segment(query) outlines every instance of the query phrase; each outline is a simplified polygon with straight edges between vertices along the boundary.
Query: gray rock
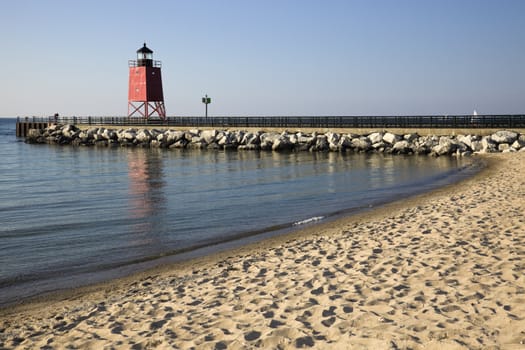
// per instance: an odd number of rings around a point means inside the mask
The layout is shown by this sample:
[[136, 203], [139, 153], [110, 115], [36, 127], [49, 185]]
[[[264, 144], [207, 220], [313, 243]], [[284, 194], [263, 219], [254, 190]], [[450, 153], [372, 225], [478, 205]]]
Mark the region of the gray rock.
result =
[[383, 141], [383, 138], [384, 134], [379, 132], [375, 132], [368, 135], [368, 138], [372, 144], [376, 144]]
[[368, 138], [364, 137], [362, 137], [358, 138], [352, 139], [352, 147], [358, 151], [365, 152], [371, 150], [371, 144]]
[[195, 136], [197, 136], [200, 134], [198, 133], [193, 133], [190, 131], [185, 131], [184, 134], [184, 138], [189, 141], [193, 139], [192, 138]]
[[158, 136], [159, 135], [169, 131], [169, 130], [150, 129], [149, 131], [151, 135], [152, 139], [156, 139]]
[[340, 135], [336, 133], [329, 132], [325, 134], [325, 135], [329, 144], [338, 145], [340, 139]]
[[204, 144], [206, 145], [207, 143], [203, 137], [199, 135], [195, 135], [190, 139], [190, 143], [193, 144]]
[[329, 150], [329, 146], [328, 139], [326, 135], [315, 135], [315, 143], [308, 149], [313, 152], [315, 151], [320, 152]]
[[480, 141], [474, 141], [474, 139], [471, 143], [470, 148], [472, 152], [478, 152], [482, 151], [483, 147], [482, 142]]
[[221, 138], [217, 141], [217, 144], [222, 147], [230, 145], [232, 145], [231, 138], [231, 136], [226, 134], [223, 134]]
[[28, 139], [34, 141], [41, 136], [42, 136], [43, 132], [39, 129], [29, 129], [27, 133], [26, 139]]
[[177, 148], [179, 149], [184, 148], [188, 145], [189, 141], [188, 141], [184, 138], [182, 138], [180, 139], [169, 146], [169, 148]]
[[62, 134], [67, 137], [73, 137], [74, 134], [78, 135], [78, 133], [76, 133], [80, 130], [75, 126], [70, 124], [66, 124], [61, 130]]
[[498, 146], [498, 151], [502, 152], [509, 151], [510, 151], [511, 148], [509, 144], [507, 143], [500, 143]]
[[[246, 132], [241, 130], [233, 132], [232, 133], [231, 139], [233, 144], [242, 144], [242, 142], [244, 139]], [[258, 138], [261, 132], [257, 131], [256, 134]]]
[[186, 147], [192, 149], [205, 149], [207, 146], [208, 145], [204, 142], [191, 142], [187, 144]]
[[409, 133], [411, 134], [406, 134], [403, 136], [404, 140], [409, 141], [407, 142], [411, 143], [415, 140], [419, 138], [419, 135], [416, 133]]
[[269, 140], [265, 139], [267, 140], [261, 141], [259, 148], [261, 150], [267, 151], [272, 150], [272, 147], [273, 143]]
[[248, 145], [260, 145], [261, 142], [259, 133], [248, 133], [244, 135], [241, 144]]
[[94, 135], [87, 132], [87, 130], [83, 130], [79, 132], [78, 137], [84, 142], [95, 139], [94, 138]]
[[504, 130], [501, 130], [491, 135], [491, 140], [497, 143], [504, 143], [511, 144], [518, 139], [518, 135], [516, 132]]
[[273, 142], [281, 137], [281, 135], [273, 132], [269, 132], [271, 133], [264, 133], [260, 135], [261, 143], [268, 143], [273, 144]]
[[456, 151], [458, 149], [458, 145], [457, 141], [449, 137], [442, 136], [439, 141], [439, 144], [433, 147], [432, 148], [432, 153], [439, 156], [444, 155], [450, 155]]
[[432, 148], [423, 144], [413, 144], [412, 147], [412, 149], [414, 153], [419, 155], [428, 154], [432, 151]]
[[154, 139], [150, 141], [150, 147], [155, 148], [161, 148], [163, 144], [162, 142], [157, 140], [158, 139]]
[[210, 144], [215, 142], [218, 134], [217, 130], [205, 130], [200, 133], [200, 137], [203, 139], [206, 144]]
[[159, 134], [157, 135], [157, 139], [158, 141], [160, 136], [161, 140], [165, 139], [166, 144], [171, 145], [184, 138], [185, 133], [181, 131], [176, 131], [168, 130], [163, 134]]
[[395, 153], [402, 154], [406, 154], [412, 151], [411, 145], [409, 141], [406, 140], [402, 140], [397, 142], [393, 145], [392, 150]]
[[492, 141], [491, 137], [487, 136], [486, 136], [481, 139], [482, 150], [481, 148], [481, 152], [484, 153], [490, 153], [495, 152], [497, 151], [497, 147], [496, 143]]
[[152, 140], [152, 136], [148, 129], [142, 129], [137, 132], [135, 139], [140, 143], [148, 143]]
[[385, 149], [390, 146], [390, 145], [386, 143], [381, 140], [381, 141], [378, 142], [371, 145], [371, 147], [375, 150], [379, 152], [381, 152]]
[[516, 150], [520, 150], [521, 148], [525, 147], [525, 142], [523, 142], [519, 139], [518, 139], [510, 146]]
[[352, 147], [352, 137], [348, 135], [342, 135], [339, 141], [339, 145], [341, 150], [345, 150]]
[[123, 131], [118, 135], [118, 139], [121, 140], [133, 141], [136, 137], [136, 130], [132, 129], [128, 129], [128, 130]]
[[383, 141], [392, 145], [401, 140], [402, 139], [401, 136], [393, 134], [389, 132], [388, 132], [383, 135]]
[[317, 140], [317, 136], [313, 136], [310, 134], [304, 134], [300, 132], [297, 135], [298, 147], [301, 148], [301, 147], [307, 149], [312, 146], [316, 144]]
[[457, 138], [457, 140], [467, 146], [471, 149], [472, 149], [472, 136], [470, 135], [458, 135]]
[[58, 124], [54, 123], [50, 125], [47, 128], [47, 130], [51, 132], [52, 131], [61, 130], [62, 126]]

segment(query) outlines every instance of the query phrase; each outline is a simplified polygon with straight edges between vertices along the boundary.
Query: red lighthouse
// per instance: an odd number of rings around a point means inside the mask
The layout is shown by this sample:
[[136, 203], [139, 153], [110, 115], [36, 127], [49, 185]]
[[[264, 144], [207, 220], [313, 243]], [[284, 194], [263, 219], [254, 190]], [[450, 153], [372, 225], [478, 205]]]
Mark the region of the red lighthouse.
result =
[[153, 51], [146, 46], [145, 42], [143, 47], [137, 50], [137, 60], [129, 60], [129, 82], [128, 105], [128, 117], [135, 116], [140, 116], [148, 118], [156, 114], [162, 119], [165, 119], [166, 113], [164, 103], [161, 74], [161, 61], [153, 61]]

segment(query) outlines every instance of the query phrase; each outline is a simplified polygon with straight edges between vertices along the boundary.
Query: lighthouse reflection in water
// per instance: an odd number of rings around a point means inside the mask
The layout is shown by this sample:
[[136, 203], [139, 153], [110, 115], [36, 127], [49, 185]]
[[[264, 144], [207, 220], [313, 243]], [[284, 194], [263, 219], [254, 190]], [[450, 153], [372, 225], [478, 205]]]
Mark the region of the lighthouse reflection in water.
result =
[[166, 200], [164, 191], [165, 181], [163, 176], [162, 155], [156, 150], [137, 149], [127, 153], [129, 184], [129, 216], [132, 223], [131, 227], [134, 234], [130, 238], [136, 245], [141, 246], [145, 244], [155, 244], [155, 233], [163, 230], [164, 223], [163, 222], [166, 215]]

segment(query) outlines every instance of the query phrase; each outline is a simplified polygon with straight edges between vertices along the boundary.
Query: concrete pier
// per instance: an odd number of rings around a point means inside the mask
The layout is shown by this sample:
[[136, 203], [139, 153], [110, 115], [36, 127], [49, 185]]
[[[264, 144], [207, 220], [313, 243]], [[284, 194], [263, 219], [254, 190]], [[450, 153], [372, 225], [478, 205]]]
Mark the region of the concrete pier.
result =
[[49, 126], [49, 122], [38, 122], [21, 120], [17, 120], [16, 127], [16, 136], [19, 137], [26, 137], [30, 129], [36, 129], [43, 130]]

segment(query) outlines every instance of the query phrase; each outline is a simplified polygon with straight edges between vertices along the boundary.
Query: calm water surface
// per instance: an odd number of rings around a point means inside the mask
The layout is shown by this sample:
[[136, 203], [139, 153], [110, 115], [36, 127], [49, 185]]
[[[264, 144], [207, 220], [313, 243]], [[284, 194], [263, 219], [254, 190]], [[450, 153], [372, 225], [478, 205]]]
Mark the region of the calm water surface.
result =
[[181, 253], [205, 247], [210, 251], [218, 249], [215, 244], [243, 237], [259, 237], [280, 232], [310, 221], [326, 220], [336, 213], [349, 212], [441, 186], [471, 173], [469, 161], [453, 158], [410, 157], [329, 153], [293, 153], [168, 150], [129, 148], [92, 148], [45, 145], [28, 145], [15, 138], [15, 120], [0, 119], [0, 146], [2, 155], [0, 165], [0, 306], [45, 292], [94, 282], [122, 275], [181, 257]]

